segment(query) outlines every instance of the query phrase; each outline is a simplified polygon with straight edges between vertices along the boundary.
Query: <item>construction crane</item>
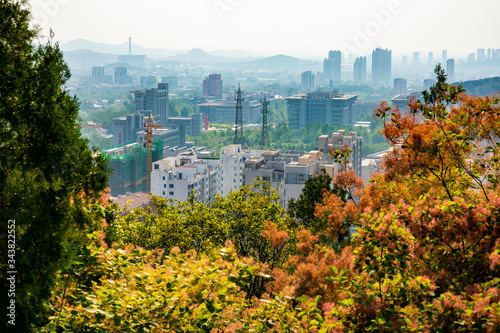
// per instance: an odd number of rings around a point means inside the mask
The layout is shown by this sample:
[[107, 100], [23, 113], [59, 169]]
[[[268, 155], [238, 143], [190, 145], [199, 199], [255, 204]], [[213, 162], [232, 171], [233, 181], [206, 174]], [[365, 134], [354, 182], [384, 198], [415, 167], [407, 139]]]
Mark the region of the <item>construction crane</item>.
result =
[[144, 124], [146, 136], [147, 161], [147, 173], [148, 171], [147, 180], [147, 184], [148, 192], [152, 191], [151, 190], [151, 181], [152, 163], [152, 159], [153, 137], [153, 128], [164, 128], [158, 124], [152, 123], [151, 113], [149, 113], [148, 120], [148, 122]]

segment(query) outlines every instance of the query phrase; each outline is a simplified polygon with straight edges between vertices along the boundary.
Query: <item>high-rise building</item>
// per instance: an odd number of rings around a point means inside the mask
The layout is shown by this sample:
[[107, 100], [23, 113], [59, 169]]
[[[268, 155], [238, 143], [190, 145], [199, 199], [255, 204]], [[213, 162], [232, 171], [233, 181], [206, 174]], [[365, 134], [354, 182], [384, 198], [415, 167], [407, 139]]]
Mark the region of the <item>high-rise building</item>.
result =
[[405, 67], [407, 66], [407, 55], [403, 55], [402, 58], [402, 66]]
[[419, 52], [417, 51], [415, 52], [413, 52], [413, 64], [414, 66], [418, 66], [420, 64], [419, 57]]
[[204, 80], [203, 81], [203, 96], [210, 97], [214, 97], [218, 99], [222, 99], [222, 91], [223, 93], [222, 87], [222, 83], [221, 74], [210, 74], [208, 78]]
[[141, 76], [140, 79], [140, 83], [141, 87], [147, 89], [154, 88], [157, 84], [157, 77], [152, 75], [148, 75], [150, 76]]
[[454, 82], [455, 78], [454, 77], [455, 67], [455, 63], [454, 59], [448, 59], [446, 63], [446, 69], [447, 77], [447, 81], [451, 83]]
[[311, 72], [313, 71], [306, 71], [301, 73], [301, 90], [304, 91], [309, 91], [313, 89], [314, 89], [315, 85], [314, 84], [314, 74]]
[[118, 67], [114, 68], [114, 83], [118, 85], [125, 84], [127, 80], [127, 68], [125, 67]]
[[423, 90], [426, 91], [430, 91], [430, 88], [437, 83], [435, 79], [425, 79], [423, 82]]
[[331, 82], [341, 82], [341, 62], [342, 56], [341, 51], [337, 50], [330, 50], [328, 58], [324, 59], [323, 64], [323, 68], [324, 78], [327, 82], [328, 85]]
[[317, 87], [322, 86], [325, 82], [325, 78], [323, 72], [319, 71], [317, 71], [315, 75], [315, 81], [314, 79], [315, 87]]
[[467, 58], [467, 62], [472, 63], [470, 62], [475, 62], [475, 53], [470, 53]]
[[353, 77], [354, 81], [359, 82], [365, 82], [366, 80], [366, 57], [357, 57], [355, 61], [353, 67]]
[[407, 93], [407, 80], [403, 78], [395, 78], [394, 81], [393, 92], [393, 96], [394, 96]]
[[389, 85], [391, 81], [391, 57], [392, 51], [390, 50], [378, 48], [372, 52], [372, 81], [376, 83], [384, 83], [385, 85]]
[[162, 77], [162, 83], [166, 83], [168, 84], [169, 92], [175, 91], [178, 90], [178, 80], [177, 76], [169, 76], [165, 77]]
[[146, 112], [135, 111], [134, 113], [129, 115], [113, 119], [113, 145], [122, 145], [128, 142], [132, 141], [137, 142], [137, 134], [140, 130], [144, 130], [144, 123], [147, 116]]
[[333, 81], [333, 60], [326, 58], [323, 61], [323, 69], [324, 79], [327, 85], [330, 85]]
[[442, 61], [441, 63], [443, 67], [446, 63], [447, 59], [447, 50], [443, 50], [442, 53]]
[[329, 51], [329, 57], [332, 61], [333, 70], [332, 75], [333, 73], [333, 79], [332, 77], [333, 82], [340, 82], [341, 80], [341, 62], [342, 56], [341, 51], [337, 50], [333, 51]]
[[353, 125], [356, 121], [356, 111], [354, 103], [359, 95], [347, 95], [341, 94], [336, 90], [333, 91], [319, 91], [302, 94], [286, 98], [288, 109], [288, 127], [292, 129], [297, 129], [304, 128], [308, 123], [317, 122], [324, 124], [326, 123], [334, 125]]
[[226, 147], [221, 148], [220, 153], [221, 174], [222, 180], [221, 196], [226, 196], [232, 191], [237, 191], [242, 185], [242, 172], [244, 161], [241, 145], [237, 144], [238, 145], [230, 145]]
[[158, 119], [160, 125], [164, 128], [168, 128], [169, 101], [168, 92], [168, 83], [158, 83], [157, 88], [146, 89], [136, 90], [131, 92], [135, 94], [135, 111], [150, 111], [153, 116]]
[[104, 83], [104, 67], [102, 66], [93, 66], [92, 69], [92, 84], [99, 84]]
[[428, 65], [432, 65], [434, 63], [433, 52], [431, 51], [429, 52], [428, 53]]
[[484, 61], [486, 59], [485, 54], [485, 49], [483, 48], [478, 48], [477, 51], [477, 61]]

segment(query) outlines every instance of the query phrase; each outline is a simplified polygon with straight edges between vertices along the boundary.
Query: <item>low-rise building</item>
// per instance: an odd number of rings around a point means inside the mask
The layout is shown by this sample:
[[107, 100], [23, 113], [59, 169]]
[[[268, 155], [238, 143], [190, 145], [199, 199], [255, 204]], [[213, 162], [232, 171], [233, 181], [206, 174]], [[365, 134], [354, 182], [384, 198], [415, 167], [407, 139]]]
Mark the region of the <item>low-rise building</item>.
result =
[[348, 148], [352, 149], [348, 159], [348, 168], [355, 170], [357, 176], [361, 177], [362, 146], [362, 138], [358, 136], [356, 132], [350, 132], [346, 134], [345, 130], [340, 130], [331, 134], [331, 136], [323, 135], [319, 137], [317, 149], [324, 154], [322, 158], [325, 163], [332, 163], [334, 162], [329, 152], [337, 149]]
[[288, 127], [292, 129], [298, 129], [303, 128], [309, 123], [317, 122], [335, 125], [351, 125], [355, 123], [357, 118], [355, 103], [358, 95], [350, 95], [340, 94], [338, 90], [332, 91], [318, 91], [302, 94], [286, 98], [287, 103], [288, 123]]
[[[208, 101], [204, 103], [198, 104], [200, 112], [204, 115], [208, 115], [208, 119], [210, 122], [223, 123], [227, 123], [231, 124], [235, 123], [236, 102], [232, 100], [215, 100], [213, 101]], [[254, 100], [242, 100], [242, 119], [244, 124], [253, 124], [260, 123], [262, 118], [261, 110], [262, 108], [260, 101]]]
[[221, 179], [220, 181], [221, 169], [218, 163], [212, 163], [199, 159], [195, 153], [191, 152], [189, 153], [182, 153], [175, 157], [169, 157], [157, 162], [153, 163], [153, 169], [151, 175], [151, 192], [159, 197], [182, 201], [187, 201], [193, 189], [195, 194], [195, 201], [209, 205], [213, 199], [221, 190]]

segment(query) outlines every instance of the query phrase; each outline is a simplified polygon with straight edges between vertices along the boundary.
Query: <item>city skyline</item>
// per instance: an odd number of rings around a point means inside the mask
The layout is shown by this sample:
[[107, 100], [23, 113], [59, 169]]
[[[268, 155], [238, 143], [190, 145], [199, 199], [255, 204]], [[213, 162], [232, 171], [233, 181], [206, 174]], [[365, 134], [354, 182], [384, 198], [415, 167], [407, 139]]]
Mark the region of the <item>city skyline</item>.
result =
[[120, 44], [126, 42], [130, 36], [134, 43], [150, 48], [162, 48], [170, 50], [188, 50], [194, 48], [201, 48], [208, 51], [223, 50], [243, 50], [259, 56], [282, 54], [311, 59], [322, 59], [330, 50], [335, 49], [360, 55], [369, 53], [378, 46], [403, 54], [416, 51], [440, 53], [444, 49], [448, 50], [448, 57], [465, 56], [479, 48], [500, 48], [500, 44], [495, 44], [494, 32], [500, 30], [500, 22], [495, 17], [500, 8], [500, 2], [493, 0], [481, 0], [477, 6], [470, 6], [470, 2], [445, 0], [438, 2], [420, 0], [408, 3], [401, 0], [341, 2], [324, 3], [320, 0], [309, 1], [307, 5], [298, 0], [265, 2], [261, 0], [201, 0], [161, 2], [150, 0], [138, 4], [129, 0], [99, 2], [95, 0], [81, 1], [55, 0], [35, 0], [30, 2], [34, 18], [41, 26], [43, 35], [47, 36], [52, 28], [56, 39], [62, 43], [75, 39], [86, 39], [97, 43]]

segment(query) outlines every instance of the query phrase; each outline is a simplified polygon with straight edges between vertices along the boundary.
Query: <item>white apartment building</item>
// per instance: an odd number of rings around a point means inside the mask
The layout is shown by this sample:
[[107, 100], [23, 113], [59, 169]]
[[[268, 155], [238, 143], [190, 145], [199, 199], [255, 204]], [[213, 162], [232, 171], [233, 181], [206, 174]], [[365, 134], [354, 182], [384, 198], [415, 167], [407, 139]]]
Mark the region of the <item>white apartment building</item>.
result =
[[221, 196], [223, 197], [228, 195], [232, 191], [237, 191], [242, 185], [242, 180], [243, 156], [241, 145], [237, 144], [233, 144], [226, 147], [221, 148], [220, 153], [221, 177], [222, 188], [221, 189]]
[[228, 195], [232, 191], [238, 191], [243, 184], [243, 175], [242, 171], [246, 160], [255, 157], [259, 157], [265, 151], [261, 150], [243, 150], [240, 144], [233, 144], [226, 147], [221, 148], [220, 153], [221, 177], [221, 196], [223, 197]]
[[175, 157], [169, 157], [157, 162], [153, 163], [153, 169], [151, 175], [151, 191], [153, 194], [163, 198], [174, 199], [181, 201], [186, 201], [193, 189], [195, 192], [195, 201], [209, 205], [217, 194], [221, 192], [221, 170], [218, 161], [206, 161], [197, 158], [196, 154], [192, 152], [184, 152]]

